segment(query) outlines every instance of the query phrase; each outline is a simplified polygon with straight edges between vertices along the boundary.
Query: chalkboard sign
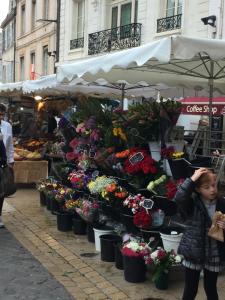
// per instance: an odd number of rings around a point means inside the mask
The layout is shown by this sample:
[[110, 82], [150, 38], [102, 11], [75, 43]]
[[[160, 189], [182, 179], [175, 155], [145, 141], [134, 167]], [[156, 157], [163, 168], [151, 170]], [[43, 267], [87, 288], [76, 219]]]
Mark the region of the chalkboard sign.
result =
[[147, 209], [152, 209], [154, 204], [154, 201], [151, 199], [145, 199], [143, 205], [144, 208]]
[[135, 153], [133, 156], [132, 155], [129, 159], [129, 162], [133, 165], [134, 165], [139, 162], [143, 160], [144, 158], [143, 154], [140, 152]]
[[96, 154], [96, 152], [90, 150], [89, 153], [89, 157], [91, 158], [95, 158]]

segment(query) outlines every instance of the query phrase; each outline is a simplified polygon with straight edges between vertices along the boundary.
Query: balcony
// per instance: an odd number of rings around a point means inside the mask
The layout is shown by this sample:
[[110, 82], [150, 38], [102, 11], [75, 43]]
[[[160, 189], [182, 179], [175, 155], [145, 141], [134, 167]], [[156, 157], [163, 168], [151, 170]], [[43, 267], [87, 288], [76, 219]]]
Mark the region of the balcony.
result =
[[141, 28], [142, 24], [137, 23], [130, 24], [110, 29], [89, 34], [88, 47], [88, 55], [92, 55], [104, 52], [108, 52], [116, 50], [134, 47], [140, 46], [141, 38]]
[[70, 50], [73, 50], [79, 48], [83, 48], [84, 46], [84, 38], [80, 38], [76, 39], [70, 40]]
[[181, 28], [181, 22], [182, 14], [178, 14], [173, 16], [160, 19], [157, 20], [157, 33], [161, 33], [162, 32], [175, 30]]

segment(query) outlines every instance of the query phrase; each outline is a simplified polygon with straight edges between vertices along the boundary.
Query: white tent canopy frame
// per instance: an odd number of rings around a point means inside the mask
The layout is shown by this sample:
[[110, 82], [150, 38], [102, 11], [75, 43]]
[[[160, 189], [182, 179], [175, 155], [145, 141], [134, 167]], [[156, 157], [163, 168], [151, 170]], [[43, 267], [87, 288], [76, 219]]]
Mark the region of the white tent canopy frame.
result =
[[44, 97], [49, 96], [59, 96], [72, 95], [76, 93], [83, 93], [87, 95], [104, 96], [112, 97], [117, 99], [123, 97], [131, 98], [138, 97], [152, 97], [156, 98], [159, 91], [162, 95], [166, 95], [168, 91], [173, 97], [178, 95], [183, 96], [184, 92], [184, 87], [178, 91], [177, 88], [169, 87], [164, 84], [157, 84], [152, 86], [142, 81], [135, 84], [130, 84], [123, 80], [119, 80], [116, 84], [111, 84], [103, 79], [96, 80], [95, 82], [88, 82], [80, 78], [74, 80], [70, 83], [61, 83], [57, 81], [56, 74], [44, 76], [39, 79], [35, 80], [28, 80], [23, 82], [11, 83], [0, 84], [0, 96], [3, 95], [11, 96], [18, 95], [39, 95]]
[[80, 78], [92, 82], [100, 78], [103, 78], [112, 84], [121, 80], [126, 80], [129, 84], [134, 84], [140, 81], [144, 81], [151, 84], [164, 83], [170, 86], [180, 86], [185, 85], [192, 88], [200, 87], [204, 89], [209, 89], [209, 97], [210, 125], [212, 120], [212, 105], [213, 93], [216, 89], [221, 94], [225, 94], [225, 41], [219, 40], [202, 39], [179, 36], [171, 36], [138, 47], [109, 54], [90, 58], [59, 66], [57, 72], [57, 79], [61, 82], [71, 82]]

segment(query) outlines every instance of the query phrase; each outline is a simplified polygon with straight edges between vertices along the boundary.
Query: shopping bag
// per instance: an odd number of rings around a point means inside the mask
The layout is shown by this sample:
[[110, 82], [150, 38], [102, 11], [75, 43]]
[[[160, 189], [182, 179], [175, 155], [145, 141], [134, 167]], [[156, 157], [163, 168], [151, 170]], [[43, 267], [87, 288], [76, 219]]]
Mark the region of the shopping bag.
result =
[[219, 241], [224, 242], [224, 232], [222, 228], [221, 228], [217, 225], [217, 221], [225, 221], [225, 214], [219, 211], [216, 211], [212, 219], [212, 224], [208, 232], [208, 236]]
[[1, 188], [3, 184], [4, 197], [7, 197], [12, 195], [16, 192], [17, 188], [17, 187], [14, 180], [14, 173], [13, 168], [9, 167], [10, 166], [6, 166], [2, 169], [1, 176], [0, 193], [1, 195]]

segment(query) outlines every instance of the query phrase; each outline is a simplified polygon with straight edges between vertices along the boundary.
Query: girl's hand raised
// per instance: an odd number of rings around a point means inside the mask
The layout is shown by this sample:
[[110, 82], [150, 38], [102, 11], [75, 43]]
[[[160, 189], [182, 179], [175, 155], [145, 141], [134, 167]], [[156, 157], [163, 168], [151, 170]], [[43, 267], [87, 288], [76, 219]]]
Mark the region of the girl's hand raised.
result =
[[207, 169], [205, 168], [200, 168], [196, 170], [195, 170], [194, 174], [191, 176], [191, 180], [194, 182], [198, 180], [201, 176], [203, 174], [207, 172]]

